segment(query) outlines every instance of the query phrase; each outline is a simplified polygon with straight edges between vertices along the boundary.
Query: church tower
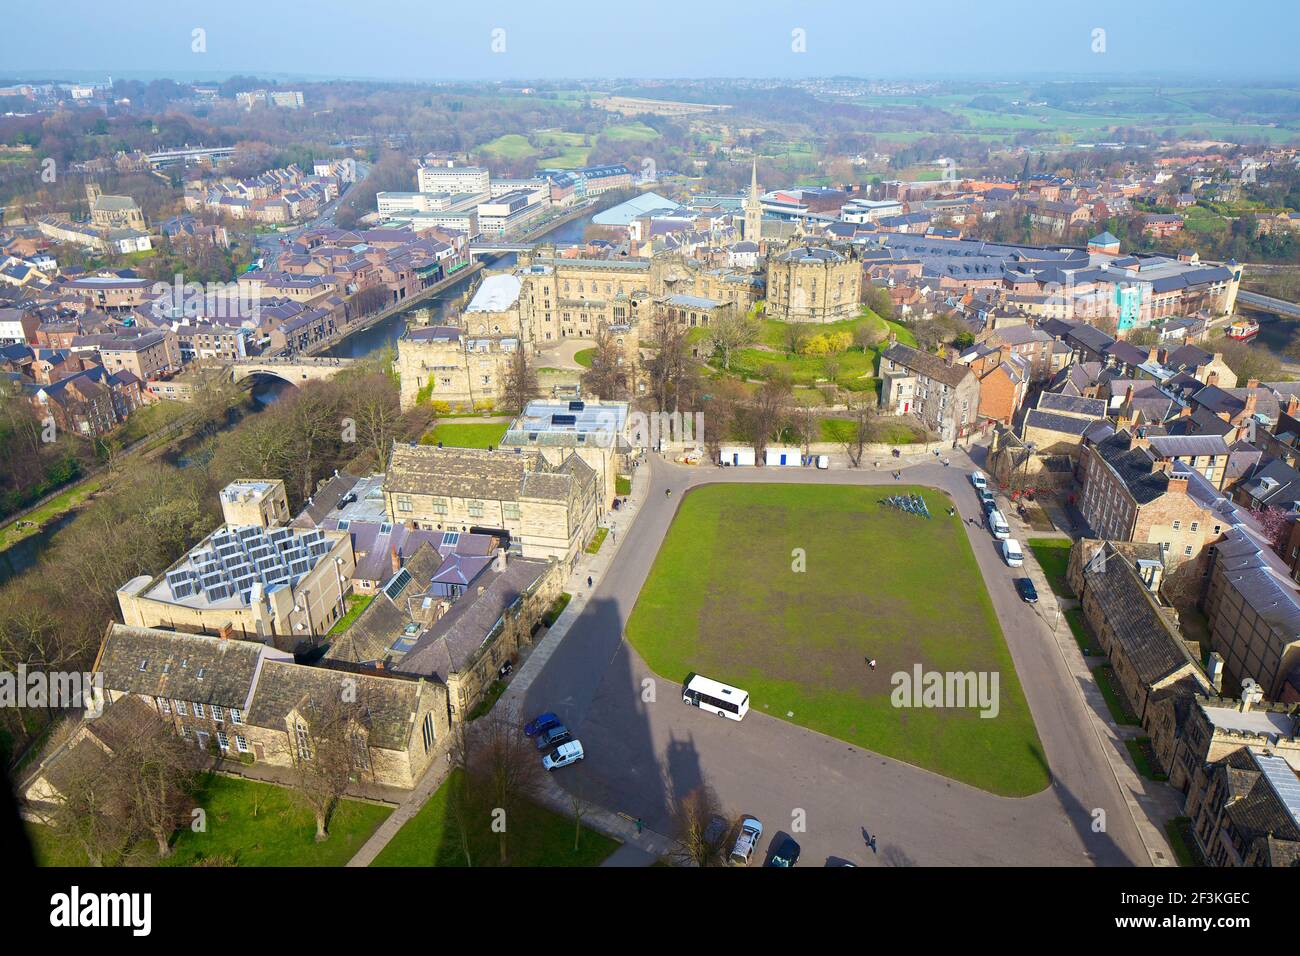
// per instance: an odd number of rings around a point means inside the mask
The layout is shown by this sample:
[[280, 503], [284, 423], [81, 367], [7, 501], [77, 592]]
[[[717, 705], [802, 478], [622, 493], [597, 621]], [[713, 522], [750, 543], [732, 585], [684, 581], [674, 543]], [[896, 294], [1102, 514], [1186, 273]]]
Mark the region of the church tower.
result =
[[744, 218], [743, 239], [757, 243], [761, 241], [762, 208], [758, 189], [756, 165], [756, 157], [753, 163], [751, 185], [749, 195], [743, 202]]

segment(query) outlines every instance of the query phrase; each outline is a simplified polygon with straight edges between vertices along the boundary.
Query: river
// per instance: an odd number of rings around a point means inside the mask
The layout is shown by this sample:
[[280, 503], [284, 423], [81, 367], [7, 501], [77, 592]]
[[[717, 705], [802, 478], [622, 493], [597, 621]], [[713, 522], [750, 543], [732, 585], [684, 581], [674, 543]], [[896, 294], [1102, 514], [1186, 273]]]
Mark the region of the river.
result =
[[[368, 328], [357, 331], [330, 348], [324, 354], [337, 357], [360, 358], [395, 345], [407, 326], [407, 316], [413, 310], [431, 310], [431, 324], [440, 321], [464, 293], [474, 275], [467, 275], [465, 280], [456, 283], [410, 309], [395, 314]], [[0, 584], [32, 567], [57, 533], [71, 523], [78, 514], [72, 510], [53, 521], [39, 532], [0, 552]], [[253, 410], [273, 403], [295, 387], [290, 383], [263, 377], [252, 387]], [[561, 245], [579, 243], [594, 212], [562, 224], [545, 234], [546, 240]], [[183, 468], [193, 463], [191, 456], [201, 442], [184, 441], [161, 456], [168, 464]], [[490, 262], [491, 267], [497, 269], [509, 268], [518, 257], [510, 252]], [[232, 417], [232, 424], [244, 416]]]
[[[409, 309], [396, 313], [367, 328], [356, 331], [322, 353], [330, 357], [361, 358], [390, 347], [395, 348], [397, 341], [407, 328], [409, 312], [424, 310], [430, 312], [428, 324], [437, 324], [445, 318], [449, 310], [465, 292], [476, 274], [472, 274]], [[546, 241], [560, 245], [581, 243], [585, 228], [595, 212], [586, 215], [562, 224], [545, 234]], [[498, 270], [508, 268], [516, 263], [517, 257], [513, 252], [489, 261], [489, 267]]]

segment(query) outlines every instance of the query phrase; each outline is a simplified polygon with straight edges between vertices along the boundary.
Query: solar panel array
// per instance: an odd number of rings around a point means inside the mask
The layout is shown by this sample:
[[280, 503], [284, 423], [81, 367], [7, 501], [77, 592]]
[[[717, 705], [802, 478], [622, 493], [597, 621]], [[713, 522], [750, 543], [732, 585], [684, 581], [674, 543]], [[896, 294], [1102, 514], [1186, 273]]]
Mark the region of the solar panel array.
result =
[[266, 591], [283, 586], [295, 586], [330, 549], [331, 545], [318, 528], [301, 533], [287, 527], [267, 529], [256, 526], [225, 527], [213, 535], [207, 547], [193, 551], [181, 566], [167, 573], [166, 580], [173, 596], [177, 600], [198, 596], [214, 602], [236, 596], [245, 605], [250, 604], [253, 586], [260, 583]]
[[1300, 824], [1300, 778], [1285, 758], [1274, 755], [1267, 755], [1257, 752], [1255, 756], [1256, 762], [1279, 799], [1294, 822]]

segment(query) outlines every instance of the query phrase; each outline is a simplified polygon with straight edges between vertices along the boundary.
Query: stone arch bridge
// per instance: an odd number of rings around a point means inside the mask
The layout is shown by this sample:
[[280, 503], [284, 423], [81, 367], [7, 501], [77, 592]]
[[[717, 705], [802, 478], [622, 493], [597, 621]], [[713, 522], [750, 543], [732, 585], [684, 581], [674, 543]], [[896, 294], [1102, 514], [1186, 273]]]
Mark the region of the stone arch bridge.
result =
[[308, 381], [329, 379], [340, 372], [355, 365], [355, 360], [346, 358], [297, 356], [293, 357], [266, 357], [238, 359], [230, 364], [232, 382], [237, 383], [260, 375], [274, 377], [296, 386]]

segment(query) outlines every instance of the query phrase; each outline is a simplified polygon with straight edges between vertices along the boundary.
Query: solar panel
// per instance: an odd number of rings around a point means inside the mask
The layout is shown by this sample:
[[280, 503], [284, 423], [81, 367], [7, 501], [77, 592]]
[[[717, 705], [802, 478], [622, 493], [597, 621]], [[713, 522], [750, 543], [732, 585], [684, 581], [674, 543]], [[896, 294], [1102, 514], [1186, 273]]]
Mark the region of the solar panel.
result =
[[442, 544], [443, 546], [454, 547], [458, 544], [460, 533], [458, 532], [449, 532], [443, 532]]
[[385, 595], [391, 600], [395, 601], [410, 582], [412, 577], [406, 568], [401, 568], [383, 588]]
[[1284, 758], [1274, 755], [1267, 755], [1254, 750], [1255, 759], [1268, 782], [1280, 801], [1284, 805], [1294, 822], [1300, 825], [1300, 782], [1295, 771]]

